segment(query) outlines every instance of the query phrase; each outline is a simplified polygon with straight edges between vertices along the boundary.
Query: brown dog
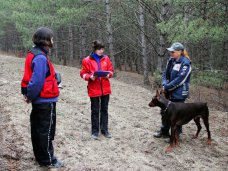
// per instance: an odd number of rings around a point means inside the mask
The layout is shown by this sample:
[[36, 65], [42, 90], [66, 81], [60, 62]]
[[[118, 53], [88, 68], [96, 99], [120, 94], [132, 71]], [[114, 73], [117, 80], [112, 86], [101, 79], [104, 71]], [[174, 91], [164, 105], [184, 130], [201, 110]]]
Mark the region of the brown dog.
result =
[[197, 102], [199, 103], [178, 103], [172, 102], [166, 99], [158, 89], [156, 94], [152, 99], [152, 100], [149, 104], [150, 107], [154, 107], [157, 106], [161, 108], [161, 109], [165, 111], [166, 118], [168, 122], [169, 122], [171, 126], [171, 130], [170, 145], [166, 148], [166, 152], [169, 152], [173, 150], [171, 149], [177, 145], [178, 145], [178, 139], [179, 137], [177, 129], [178, 126], [186, 124], [193, 119], [194, 119], [195, 122], [197, 126], [197, 131], [194, 137], [192, 138], [197, 138], [199, 133], [201, 129], [200, 118], [202, 118], [208, 134], [208, 138], [207, 142], [210, 146], [211, 142], [211, 137], [209, 128], [209, 124], [208, 120], [209, 116], [209, 112], [207, 104], [205, 103]]

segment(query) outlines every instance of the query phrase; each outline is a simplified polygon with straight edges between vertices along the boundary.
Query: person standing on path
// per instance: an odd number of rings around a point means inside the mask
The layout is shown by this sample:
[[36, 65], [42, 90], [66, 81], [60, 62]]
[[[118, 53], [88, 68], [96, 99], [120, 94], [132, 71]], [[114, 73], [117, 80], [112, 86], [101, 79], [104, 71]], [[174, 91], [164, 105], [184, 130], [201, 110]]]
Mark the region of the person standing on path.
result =
[[[189, 94], [189, 88], [191, 73], [191, 62], [187, 53], [184, 47], [181, 43], [177, 42], [173, 43], [171, 47], [167, 48], [168, 52], [169, 50], [170, 57], [168, 60], [165, 70], [163, 73], [162, 78], [162, 82], [163, 90], [165, 93], [167, 97], [171, 102], [175, 102], [184, 103]], [[169, 131], [170, 127], [170, 123], [167, 121], [166, 116], [166, 112], [165, 110], [161, 110], [162, 122], [162, 124], [160, 128], [161, 129], [156, 132], [152, 135], [156, 138], [169, 138], [170, 136]], [[183, 133], [182, 132], [182, 127], [181, 125], [178, 129], [179, 134]], [[166, 110], [169, 107], [167, 106]]]
[[[94, 139], [98, 139], [99, 132], [101, 129], [101, 134], [103, 134], [106, 138], [110, 138], [112, 137], [108, 130], [108, 107], [111, 90], [109, 78], [113, 77], [113, 67], [111, 62], [108, 56], [104, 54], [104, 50], [105, 46], [104, 45], [101, 41], [97, 40], [93, 42], [92, 50], [91, 54], [82, 60], [82, 68], [80, 72], [80, 76], [86, 81], [88, 81], [88, 85], [87, 88], [91, 103], [91, 118], [92, 130], [91, 137]], [[97, 70], [98, 71], [102, 73], [102, 71], [108, 71], [108, 74], [104, 76], [94, 74]], [[99, 116], [100, 113], [100, 118]]]
[[30, 117], [31, 131], [31, 136], [34, 155], [36, 160], [40, 166], [50, 166], [56, 168], [62, 167], [63, 163], [54, 156], [54, 149], [52, 143], [54, 139], [56, 127], [56, 103], [58, 100], [59, 93], [58, 84], [55, 75], [55, 71], [53, 66], [48, 56], [48, 51], [53, 45], [53, 31], [48, 28], [42, 27], [37, 29], [33, 36], [32, 40], [35, 45], [28, 53], [26, 57], [24, 69], [24, 75], [21, 83], [21, 87], [22, 93], [24, 97], [24, 101], [28, 103], [32, 102], [32, 109]]

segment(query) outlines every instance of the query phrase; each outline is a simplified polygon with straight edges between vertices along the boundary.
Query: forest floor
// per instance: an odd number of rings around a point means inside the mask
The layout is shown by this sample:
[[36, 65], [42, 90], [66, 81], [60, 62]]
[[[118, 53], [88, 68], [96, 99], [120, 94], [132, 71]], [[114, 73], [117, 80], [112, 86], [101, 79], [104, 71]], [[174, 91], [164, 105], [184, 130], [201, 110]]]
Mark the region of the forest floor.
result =
[[[148, 105], [155, 91], [149, 87], [142, 87], [142, 76], [135, 73], [122, 72], [118, 72], [117, 78], [111, 79], [112, 89], [113, 92], [110, 99], [109, 112], [109, 128], [113, 136], [111, 139], [107, 139], [100, 135], [98, 140], [92, 140], [90, 137], [91, 124], [90, 107], [90, 101], [88, 97], [86, 88], [87, 82], [82, 80], [79, 76], [79, 69], [73, 67], [58, 66], [54, 67], [61, 73], [63, 85], [57, 106], [57, 125], [56, 134], [54, 142], [55, 153], [58, 158], [64, 161], [65, 167], [58, 170], [69, 171], [87, 171], [98, 170], [96, 171], [117, 170], [141, 171], [166, 170], [180, 171], [187, 170], [201, 171], [216, 170], [227, 170], [228, 164], [228, 113], [224, 110], [217, 108], [213, 106], [216, 100], [208, 102], [210, 109], [210, 116], [209, 120], [212, 138], [212, 145], [208, 146], [206, 142], [207, 136], [204, 125], [198, 139], [191, 139], [192, 135], [196, 132], [196, 126], [193, 121], [183, 127], [183, 133], [181, 145], [169, 154], [163, 151], [168, 144], [162, 139], [157, 139], [153, 138], [153, 132], [158, 129], [161, 121], [159, 113], [159, 108], [149, 108]], [[23, 72], [24, 59], [4, 55], [0, 55], [0, 163], [0, 171], [33, 171], [56, 170], [41, 167], [35, 162], [30, 139], [30, 125], [29, 118], [31, 110], [31, 105], [23, 102], [20, 92], [20, 82], [22, 78]], [[191, 96], [190, 101], [201, 100], [205, 97], [215, 94], [214, 90], [199, 87]], [[206, 90], [206, 95], [200, 92], [200, 96], [195, 96], [198, 90]], [[228, 97], [227, 93], [221, 95]]]

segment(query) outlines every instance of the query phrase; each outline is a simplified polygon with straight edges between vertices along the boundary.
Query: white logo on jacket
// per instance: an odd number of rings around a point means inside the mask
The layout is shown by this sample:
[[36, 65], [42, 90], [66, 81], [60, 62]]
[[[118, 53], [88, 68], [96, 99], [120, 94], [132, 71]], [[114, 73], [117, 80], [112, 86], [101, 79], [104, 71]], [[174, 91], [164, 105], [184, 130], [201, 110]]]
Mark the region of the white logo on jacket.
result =
[[173, 68], [173, 70], [178, 71], [180, 70], [181, 64], [175, 64]]

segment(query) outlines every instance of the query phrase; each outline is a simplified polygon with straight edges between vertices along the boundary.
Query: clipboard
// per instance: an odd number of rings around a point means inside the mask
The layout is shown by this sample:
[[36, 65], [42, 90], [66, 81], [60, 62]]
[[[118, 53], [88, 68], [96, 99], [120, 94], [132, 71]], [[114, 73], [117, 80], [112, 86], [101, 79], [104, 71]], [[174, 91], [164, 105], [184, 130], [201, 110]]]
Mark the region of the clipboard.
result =
[[94, 76], [102, 77], [106, 77], [110, 72], [111, 71], [103, 71], [99, 70], [94, 72]]

